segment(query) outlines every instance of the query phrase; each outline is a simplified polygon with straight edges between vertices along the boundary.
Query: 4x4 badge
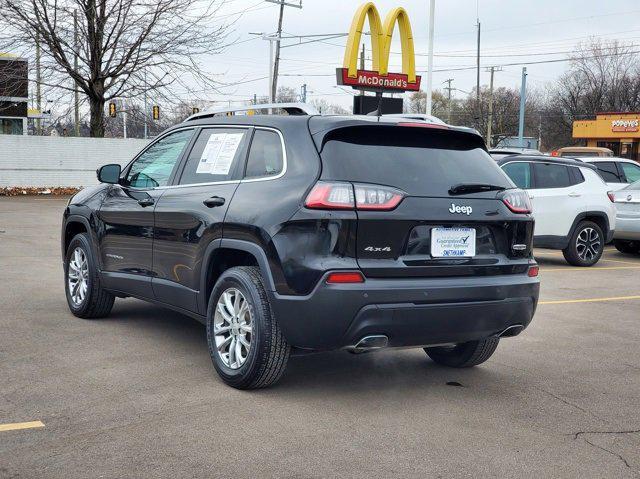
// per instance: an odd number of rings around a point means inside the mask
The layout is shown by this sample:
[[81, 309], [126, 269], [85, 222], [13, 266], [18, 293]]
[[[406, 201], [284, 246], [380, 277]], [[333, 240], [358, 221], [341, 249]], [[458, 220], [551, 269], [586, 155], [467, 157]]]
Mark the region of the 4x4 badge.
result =
[[462, 214], [471, 215], [472, 211], [473, 211], [471, 206], [459, 206], [452, 203], [450, 208], [447, 210], [452, 214]]

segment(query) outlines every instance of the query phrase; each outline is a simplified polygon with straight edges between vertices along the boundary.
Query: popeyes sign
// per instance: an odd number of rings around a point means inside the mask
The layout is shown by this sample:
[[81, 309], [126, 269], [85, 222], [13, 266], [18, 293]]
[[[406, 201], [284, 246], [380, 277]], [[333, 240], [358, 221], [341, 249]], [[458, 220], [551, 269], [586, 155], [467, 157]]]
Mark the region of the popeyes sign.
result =
[[639, 132], [639, 123], [640, 123], [638, 119], [633, 119], [625, 120], [620, 119], [616, 120], [612, 120], [611, 124], [611, 128], [612, 132]]
[[[389, 12], [383, 24], [378, 11], [372, 2], [367, 2], [359, 7], [354, 16], [351, 26], [345, 52], [343, 68], [337, 68], [337, 78], [338, 84], [352, 87], [356, 89], [378, 91], [419, 91], [421, 77], [416, 75], [414, 43], [411, 26], [407, 13], [404, 8], [398, 7]], [[368, 17], [371, 34], [372, 64], [372, 70], [358, 70], [359, 47], [365, 21]], [[399, 27], [402, 51], [402, 73], [390, 73], [388, 69], [392, 35], [396, 22]]]

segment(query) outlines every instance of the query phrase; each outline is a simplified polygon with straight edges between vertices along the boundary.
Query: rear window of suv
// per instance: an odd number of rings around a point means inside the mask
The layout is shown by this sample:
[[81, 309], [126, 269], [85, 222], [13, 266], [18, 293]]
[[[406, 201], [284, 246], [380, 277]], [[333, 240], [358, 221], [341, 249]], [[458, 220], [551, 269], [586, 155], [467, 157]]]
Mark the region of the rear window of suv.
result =
[[483, 183], [512, 188], [513, 184], [483, 147], [482, 140], [474, 135], [448, 130], [393, 126], [359, 126], [338, 129], [328, 134], [321, 152], [323, 170], [321, 179], [348, 181], [386, 185], [400, 188], [410, 195], [421, 196], [446, 196], [452, 186], [464, 183]]

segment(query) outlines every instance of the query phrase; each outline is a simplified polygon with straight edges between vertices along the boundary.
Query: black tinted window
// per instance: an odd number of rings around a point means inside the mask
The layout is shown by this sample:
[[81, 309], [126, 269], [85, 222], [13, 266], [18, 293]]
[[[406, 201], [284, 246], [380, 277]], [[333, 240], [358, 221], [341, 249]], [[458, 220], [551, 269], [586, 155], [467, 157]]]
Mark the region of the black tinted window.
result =
[[384, 126], [361, 126], [340, 129], [330, 133], [322, 149], [322, 178], [328, 180], [344, 180], [393, 186], [400, 188], [412, 195], [435, 196], [448, 195], [448, 190], [455, 185], [465, 183], [485, 183], [509, 188], [513, 187], [511, 181], [484, 149], [482, 140], [474, 135], [452, 131], [412, 127]]
[[601, 176], [605, 182], [623, 182], [621, 177], [614, 162], [596, 162], [592, 164], [597, 167], [597, 169]]
[[531, 175], [530, 164], [525, 162], [512, 162], [514, 163], [509, 163], [503, 166], [503, 169], [505, 172], [518, 187], [523, 188], [531, 188]]
[[283, 157], [282, 144], [279, 135], [273, 131], [256, 129], [251, 144], [246, 170], [245, 177], [248, 178], [265, 177], [277, 175], [283, 170]]
[[536, 163], [532, 166], [534, 167], [536, 182], [536, 188], [561, 188], [571, 186], [573, 183], [570, 176], [569, 169], [567, 166], [563, 165], [544, 163]]
[[191, 138], [193, 129], [176, 132], [168, 135], [153, 144], [137, 158], [130, 168], [126, 177], [126, 181], [129, 186], [140, 188], [150, 188], [167, 185], [168, 181], [177, 162], [180, 158], [185, 147]]
[[211, 128], [202, 130], [190, 153], [179, 184], [195, 184], [230, 180], [236, 177], [237, 168], [241, 164], [246, 150], [247, 130], [235, 128]]

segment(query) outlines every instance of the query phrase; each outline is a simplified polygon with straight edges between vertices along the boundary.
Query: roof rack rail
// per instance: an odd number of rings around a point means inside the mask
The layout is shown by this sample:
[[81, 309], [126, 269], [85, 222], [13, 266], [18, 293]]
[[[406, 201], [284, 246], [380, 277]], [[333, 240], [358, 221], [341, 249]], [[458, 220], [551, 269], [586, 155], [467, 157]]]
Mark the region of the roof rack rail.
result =
[[257, 104], [232, 108], [212, 109], [208, 109], [190, 116], [185, 121], [194, 120], [219, 115], [232, 115], [238, 112], [248, 112], [254, 110], [268, 110], [271, 115], [272, 110], [283, 110], [290, 115], [320, 115], [317, 109], [311, 105], [304, 103], [295, 103], [277, 103]]

